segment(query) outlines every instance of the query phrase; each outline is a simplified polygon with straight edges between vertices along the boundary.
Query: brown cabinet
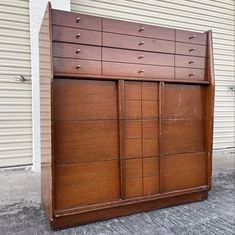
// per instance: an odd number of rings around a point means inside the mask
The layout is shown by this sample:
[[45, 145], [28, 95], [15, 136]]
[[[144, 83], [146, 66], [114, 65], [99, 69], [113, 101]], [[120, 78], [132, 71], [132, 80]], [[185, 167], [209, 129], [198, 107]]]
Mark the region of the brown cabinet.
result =
[[103, 18], [51, 9], [49, 5], [45, 14], [40, 33], [40, 85], [41, 107], [41, 148], [42, 170], [42, 201], [48, 216], [51, 227], [55, 229], [106, 219], [183, 203], [206, 199], [211, 186], [211, 168], [214, 88], [211, 31], [203, 33], [185, 31]]

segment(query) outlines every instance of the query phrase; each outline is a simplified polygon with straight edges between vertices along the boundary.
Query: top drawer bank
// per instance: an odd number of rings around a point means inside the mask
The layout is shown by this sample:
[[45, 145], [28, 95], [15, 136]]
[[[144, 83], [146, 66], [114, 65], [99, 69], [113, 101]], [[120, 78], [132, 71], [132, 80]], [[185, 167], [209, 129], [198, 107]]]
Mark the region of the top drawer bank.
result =
[[[118, 72], [114, 73], [113, 69], [109, 70], [109, 76], [123, 76], [124, 70], [136, 63], [135, 71], [128, 75], [128, 72], [125, 77], [138, 77], [185, 80], [205, 80], [204, 69], [206, 55], [207, 34], [161, 27], [156, 26], [98, 17], [83, 14], [60, 11], [61, 10], [52, 10], [52, 29], [54, 65], [54, 70], [57, 75], [59, 74], [96, 75], [108, 75], [103, 71], [107, 71], [107, 66], [111, 68], [116, 64], [118, 67]], [[126, 66], [118, 61], [119, 55], [109, 54], [108, 59], [102, 54], [103, 48], [108, 48], [113, 49], [118, 48], [121, 50], [115, 49], [118, 53], [122, 51], [127, 55], [127, 59]], [[156, 63], [152, 63], [152, 67], [145, 62], [149, 59], [144, 57], [148, 55], [150, 52], [156, 62], [158, 57], [164, 57], [170, 67], [158, 67], [162, 64]], [[132, 52], [138, 54], [134, 61], [128, 56]], [[164, 71], [171, 71], [168, 76], [163, 76]], [[63, 49], [64, 53], [57, 53], [59, 48]], [[89, 55], [94, 52], [95, 56], [85, 56], [85, 54]], [[159, 76], [159, 69], [164, 70]], [[167, 61], [169, 56], [171, 56], [171, 60]], [[91, 72], [91, 64], [94, 68]], [[154, 71], [148, 74], [149, 70]], [[200, 66], [197, 65], [200, 61]]]

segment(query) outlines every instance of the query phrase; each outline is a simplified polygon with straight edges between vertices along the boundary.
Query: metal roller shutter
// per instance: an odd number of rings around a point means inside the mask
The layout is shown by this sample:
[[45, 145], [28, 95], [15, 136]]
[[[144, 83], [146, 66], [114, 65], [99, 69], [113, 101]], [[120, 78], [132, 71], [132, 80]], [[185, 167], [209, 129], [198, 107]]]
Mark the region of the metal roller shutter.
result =
[[32, 163], [32, 122], [31, 91], [31, 82], [18, 82], [14, 80], [14, 76], [19, 75], [23, 75], [27, 78], [30, 77], [31, 70], [30, 57], [29, 17], [29, 0], [1, 0], [0, 3], [0, 167], [7, 166], [12, 166], [30, 164]]
[[166, 0], [150, 0], [146, 1], [138, 0], [120, 0], [116, 1], [104, 0], [71, 0], [71, 10], [73, 11], [118, 19], [140, 22], [162, 26], [188, 30], [192, 30], [200, 32], [212, 29], [213, 33], [215, 68], [215, 82], [216, 86], [215, 101], [215, 118], [214, 141], [214, 149], [229, 148], [234, 147], [235, 110], [234, 105], [234, 91], [229, 90], [229, 86], [234, 86], [235, 81], [234, 70], [234, 55], [235, 51], [234, 42], [234, 19], [235, 15], [234, 6], [234, 0], [208, 0], [204, 1], [188, 0], [180, 0], [176, 1]]

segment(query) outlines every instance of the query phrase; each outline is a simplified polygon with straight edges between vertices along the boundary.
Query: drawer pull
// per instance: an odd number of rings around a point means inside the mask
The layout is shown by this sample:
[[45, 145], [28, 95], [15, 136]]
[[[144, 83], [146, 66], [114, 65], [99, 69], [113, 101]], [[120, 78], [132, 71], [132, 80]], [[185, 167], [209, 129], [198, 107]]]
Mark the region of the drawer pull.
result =
[[137, 72], [139, 73], [143, 73], [144, 71], [144, 69], [141, 69]]
[[142, 41], [138, 44], [141, 45], [145, 44], [144, 43], [144, 41]]
[[192, 73], [191, 74], [190, 72], [189, 77], [194, 76], [197, 74], [194, 72]]
[[77, 23], [81, 20], [80, 19], [78, 16], [76, 19], [76, 23]]
[[80, 49], [77, 49], [76, 52], [76, 54], [80, 53]]
[[81, 67], [81, 65], [77, 65], [76, 68], [76, 69], [80, 69]]
[[192, 48], [188, 50], [190, 51], [188, 52], [196, 51], [196, 48]]
[[191, 64], [194, 64], [195, 62], [195, 60], [190, 61], [187, 63]]
[[190, 40], [196, 38], [196, 35], [193, 35], [189, 37]]
[[78, 33], [76, 36], [76, 38], [79, 38], [81, 35]]
[[139, 32], [140, 32], [144, 31], [144, 27], [140, 27]]
[[140, 59], [144, 58], [144, 55], [142, 54], [141, 53], [138, 57], [138, 59]]

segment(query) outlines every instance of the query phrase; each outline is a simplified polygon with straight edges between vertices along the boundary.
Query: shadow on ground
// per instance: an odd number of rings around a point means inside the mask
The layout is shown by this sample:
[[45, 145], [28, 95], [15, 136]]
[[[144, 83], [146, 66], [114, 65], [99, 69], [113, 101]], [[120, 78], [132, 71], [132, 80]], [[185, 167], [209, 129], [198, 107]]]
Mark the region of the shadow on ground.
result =
[[229, 235], [234, 234], [235, 229], [234, 214], [234, 171], [230, 171], [217, 174], [214, 178], [212, 191], [210, 192], [208, 200], [169, 208], [161, 209], [145, 213], [140, 213], [135, 215], [117, 218], [110, 220], [76, 227], [59, 231], [53, 232], [49, 230], [40, 201], [39, 186], [39, 177], [31, 172], [19, 171], [0, 171], [0, 235], [15, 235], [20, 234], [25, 235], [64, 234], [68, 235], [73, 234], [101, 235], [125, 234], [129, 235], [158, 234], [164, 234], [168, 235], [175, 234], [201, 234], [199, 235], [210, 234]]

